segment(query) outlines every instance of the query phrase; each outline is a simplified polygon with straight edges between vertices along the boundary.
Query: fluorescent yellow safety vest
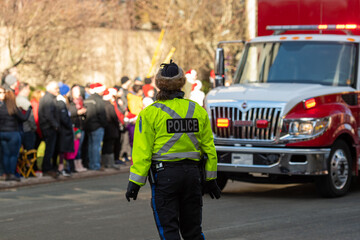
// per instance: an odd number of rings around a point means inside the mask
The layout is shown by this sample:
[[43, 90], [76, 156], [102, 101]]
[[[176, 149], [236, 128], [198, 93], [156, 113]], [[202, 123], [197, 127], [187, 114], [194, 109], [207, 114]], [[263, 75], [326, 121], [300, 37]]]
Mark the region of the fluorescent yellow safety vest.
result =
[[190, 159], [198, 162], [203, 154], [207, 154], [208, 158], [205, 164], [205, 173], [207, 181], [216, 179], [217, 175], [217, 157], [209, 118], [206, 110], [196, 103], [190, 100], [175, 98], [175, 99], [163, 101], [157, 101], [140, 112], [135, 127], [132, 155], [133, 164], [130, 169], [130, 175], [129, 180], [141, 186], [145, 185], [146, 179], [152, 160], [157, 161], [180, 161], [184, 159]]

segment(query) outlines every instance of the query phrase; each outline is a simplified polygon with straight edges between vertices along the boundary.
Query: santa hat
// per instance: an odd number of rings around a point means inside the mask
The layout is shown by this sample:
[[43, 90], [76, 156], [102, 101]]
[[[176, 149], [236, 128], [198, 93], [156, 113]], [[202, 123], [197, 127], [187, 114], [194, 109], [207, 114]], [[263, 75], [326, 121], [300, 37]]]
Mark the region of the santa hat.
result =
[[215, 72], [216, 71], [212, 70], [210, 72], [210, 78], [213, 78], [214, 80], [215, 76]]
[[105, 101], [109, 101], [111, 98], [112, 97], [108, 89], [106, 89], [103, 94], [103, 100]]
[[180, 90], [183, 86], [185, 84], [186, 78], [185, 78], [183, 70], [179, 67], [171, 60], [170, 59], [170, 64], [161, 64], [161, 67], [156, 75], [155, 83], [157, 87], [161, 90], [167, 91]]
[[187, 71], [185, 75], [186, 78], [188, 82], [193, 83], [194, 83], [194, 82], [196, 79], [197, 74], [196, 70], [192, 69], [191, 69]]
[[81, 133], [81, 129], [79, 128], [74, 127], [73, 129], [75, 134], [75, 135]]
[[117, 94], [118, 90], [115, 88], [109, 88], [108, 90], [111, 95], [115, 96]]
[[106, 89], [104, 92], [103, 96], [103, 100], [108, 101], [112, 99], [112, 97], [116, 95], [117, 94], [117, 90], [114, 88], [108, 88], [110, 89]]
[[190, 76], [194, 78], [196, 77], [197, 73], [197, 71], [193, 69], [189, 69], [191, 70], [188, 70], [185, 74], [186, 77]]
[[126, 122], [128, 122], [133, 121], [137, 119], [137, 115], [134, 114], [130, 112], [128, 112], [125, 117], [124, 120]]
[[148, 93], [150, 90], [154, 90], [154, 87], [149, 84], [145, 84], [142, 89], [145, 96], [146, 97], [148, 97]]
[[90, 93], [92, 94], [96, 93], [98, 94], [104, 92], [106, 88], [105, 87], [105, 86], [100, 83], [92, 83], [94, 84], [90, 84]]
[[152, 98], [148, 97], [145, 97], [143, 100], [143, 106], [144, 108], [150, 105], [154, 102]]

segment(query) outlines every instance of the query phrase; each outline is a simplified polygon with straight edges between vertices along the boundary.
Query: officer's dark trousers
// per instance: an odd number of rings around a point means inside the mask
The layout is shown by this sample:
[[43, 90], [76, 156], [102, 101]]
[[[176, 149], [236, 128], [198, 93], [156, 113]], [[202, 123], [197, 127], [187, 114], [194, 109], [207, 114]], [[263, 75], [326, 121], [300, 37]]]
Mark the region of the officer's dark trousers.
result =
[[172, 240], [180, 240], [179, 229], [184, 240], [203, 240], [205, 238], [202, 232], [201, 224], [202, 220], [202, 202], [201, 181], [200, 172], [198, 166], [194, 164], [187, 164], [174, 163], [165, 165], [164, 170], [155, 173], [156, 184], [152, 184], [152, 205], [154, 216], [159, 233], [161, 239]]

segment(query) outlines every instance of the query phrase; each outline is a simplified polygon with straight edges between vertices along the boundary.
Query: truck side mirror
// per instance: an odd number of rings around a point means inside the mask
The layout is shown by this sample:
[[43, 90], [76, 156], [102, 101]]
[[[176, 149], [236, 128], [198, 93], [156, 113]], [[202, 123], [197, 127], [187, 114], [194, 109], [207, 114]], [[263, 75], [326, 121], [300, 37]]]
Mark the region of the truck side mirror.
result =
[[226, 85], [225, 84], [224, 69], [224, 49], [222, 48], [218, 48], [216, 49], [215, 66], [215, 87], [222, 86]]

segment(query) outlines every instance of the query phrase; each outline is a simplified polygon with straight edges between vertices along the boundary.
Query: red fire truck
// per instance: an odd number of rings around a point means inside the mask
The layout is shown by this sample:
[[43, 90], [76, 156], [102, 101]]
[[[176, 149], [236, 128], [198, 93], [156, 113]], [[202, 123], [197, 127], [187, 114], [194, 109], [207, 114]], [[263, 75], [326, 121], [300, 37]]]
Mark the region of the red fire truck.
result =
[[224, 52], [222, 45], [237, 41], [221, 42], [216, 52], [216, 82], [218, 87], [209, 92], [206, 98], [206, 108], [210, 116], [218, 158], [218, 184], [223, 189], [229, 179], [234, 180], [264, 183], [277, 183], [314, 182], [322, 196], [331, 197], [341, 196], [347, 193], [353, 179], [359, 174], [360, 156], [359, 134], [360, 130], [360, 105], [359, 101], [360, 91], [359, 58], [360, 28], [360, 0], [333, 1], [295, 0], [258, 0], [258, 36], [245, 43], [244, 50], [231, 85], [224, 87]]

